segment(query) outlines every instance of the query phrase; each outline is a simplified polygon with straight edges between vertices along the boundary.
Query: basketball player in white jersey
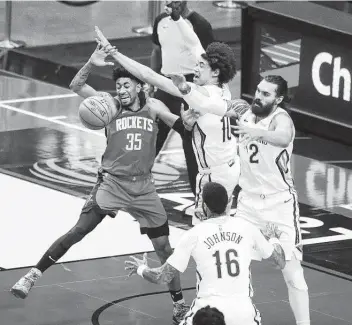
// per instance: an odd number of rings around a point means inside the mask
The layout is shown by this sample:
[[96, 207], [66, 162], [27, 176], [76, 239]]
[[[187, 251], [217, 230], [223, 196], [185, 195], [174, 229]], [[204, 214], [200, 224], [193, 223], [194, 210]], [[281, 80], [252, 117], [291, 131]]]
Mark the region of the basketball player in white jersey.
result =
[[[231, 95], [226, 84], [233, 78], [236, 72], [234, 52], [227, 44], [215, 42], [209, 45], [205, 52], [201, 54], [194, 72], [195, 76], [193, 83], [188, 82], [187, 86], [192, 88], [194, 94], [198, 92], [208, 99], [206, 105], [199, 106], [194, 102], [191, 108], [200, 115], [192, 126], [193, 142], [193, 147], [197, 160], [199, 172], [197, 176], [197, 182], [195, 206], [195, 216], [193, 220], [193, 224], [202, 219], [203, 215], [201, 198], [202, 188], [208, 181], [215, 181], [220, 183], [226, 188], [229, 199], [228, 209], [232, 204], [232, 194], [235, 187], [238, 183], [239, 171], [239, 160], [236, 147], [236, 138], [232, 135], [230, 125], [230, 118], [214, 114], [211, 103], [227, 99], [231, 99]], [[159, 88], [175, 96], [184, 98], [184, 94], [177, 85], [176, 76], [172, 76], [173, 81], [156, 73], [151, 69], [119, 53], [116, 48], [112, 47], [100, 30], [96, 26], [97, 40], [105, 49], [107, 53], [111, 56], [126, 69], [141, 80]], [[162, 115], [158, 116], [167, 124]]]
[[149, 281], [155, 283], [167, 283], [179, 272], [184, 272], [188, 265], [190, 258], [194, 258], [196, 264], [197, 284], [197, 295], [184, 319], [180, 324], [185, 325], [191, 325], [194, 314], [200, 309], [208, 305], [216, 308], [224, 314], [226, 325], [259, 325], [261, 320], [259, 312], [252, 302], [253, 293], [251, 284], [250, 267], [251, 261], [258, 258], [269, 259], [281, 268], [285, 267], [285, 259], [284, 252], [277, 239], [279, 235], [274, 228], [268, 227], [266, 235], [272, 238], [267, 241], [263, 234], [251, 223], [241, 218], [232, 218], [226, 215], [227, 193], [224, 187], [218, 183], [210, 182], [203, 187], [203, 201], [205, 216], [203, 221], [185, 233], [177, 245], [173, 253], [168, 259], [165, 264], [158, 268], [149, 268], [146, 263], [146, 253], [143, 260], [132, 257], [133, 261], [125, 261], [126, 269], [131, 271], [130, 275], [136, 273]]

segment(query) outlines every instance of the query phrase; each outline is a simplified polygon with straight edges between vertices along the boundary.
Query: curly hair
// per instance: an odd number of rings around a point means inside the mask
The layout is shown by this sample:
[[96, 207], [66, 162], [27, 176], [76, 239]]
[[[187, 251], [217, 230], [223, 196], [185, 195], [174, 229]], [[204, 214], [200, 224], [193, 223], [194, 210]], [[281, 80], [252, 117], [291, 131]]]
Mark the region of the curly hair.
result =
[[223, 313], [218, 310], [217, 308], [213, 307], [213, 308], [208, 305], [208, 306], [202, 308], [198, 310], [194, 316], [192, 321], [193, 325], [225, 325], [225, 321]]
[[[115, 82], [120, 78], [128, 78], [135, 81], [143, 87], [144, 83], [139, 79], [132, 74], [124, 68], [120, 66], [114, 67], [112, 77]], [[140, 102], [140, 106], [143, 107], [146, 103], [146, 97], [144, 92], [142, 91], [141, 90], [138, 94], [138, 97]]]
[[236, 74], [236, 61], [234, 52], [232, 48], [228, 45], [224, 43], [218, 42], [213, 42], [207, 47], [206, 52], [201, 55], [209, 64], [212, 71], [219, 69], [219, 74], [218, 79], [220, 86], [232, 80]]

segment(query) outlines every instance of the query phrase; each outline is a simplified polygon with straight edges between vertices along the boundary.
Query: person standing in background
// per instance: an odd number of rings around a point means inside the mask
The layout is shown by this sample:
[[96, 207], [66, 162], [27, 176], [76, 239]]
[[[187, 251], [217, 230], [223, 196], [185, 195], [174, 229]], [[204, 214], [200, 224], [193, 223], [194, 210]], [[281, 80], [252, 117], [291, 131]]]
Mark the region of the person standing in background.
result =
[[[181, 74], [184, 75], [187, 81], [193, 82], [194, 72], [199, 56], [214, 39], [212, 28], [209, 22], [202, 16], [196, 12], [189, 9], [187, 5], [187, 1], [166, 1], [165, 12], [160, 14], [155, 20], [152, 34], [153, 50], [151, 56], [151, 68], [155, 71], [162, 74], [167, 77], [171, 75]], [[198, 172], [197, 162], [192, 147], [192, 136], [191, 131], [185, 131], [182, 137], [182, 141], [190, 184], [193, 194], [196, 194], [196, 176]], [[174, 114], [180, 116], [181, 103], [187, 111], [188, 105], [180, 98], [176, 97], [158, 89], [155, 93], [155, 98], [161, 100], [170, 110]], [[159, 153], [169, 133], [170, 129], [163, 121], [159, 121], [159, 131], [156, 144], [156, 154]], [[192, 28], [195, 33], [183, 33], [179, 25], [179, 21], [184, 19]]]

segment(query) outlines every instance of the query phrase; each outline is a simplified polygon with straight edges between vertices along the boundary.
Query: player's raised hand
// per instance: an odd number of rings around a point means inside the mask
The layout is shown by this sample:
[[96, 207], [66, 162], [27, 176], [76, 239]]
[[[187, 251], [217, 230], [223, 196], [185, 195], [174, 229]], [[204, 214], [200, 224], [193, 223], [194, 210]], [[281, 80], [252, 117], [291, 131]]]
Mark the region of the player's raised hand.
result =
[[110, 43], [101, 31], [98, 26], [95, 26], [96, 37], [104, 48], [105, 46], [110, 44]]
[[89, 60], [90, 63], [96, 66], [113, 66], [114, 64], [113, 62], [109, 62], [105, 61], [105, 60], [108, 55], [99, 43], [98, 44], [95, 50], [91, 56]]
[[129, 277], [137, 273], [137, 270], [139, 266], [143, 265], [148, 266], [147, 263], [147, 253], [144, 253], [142, 259], [139, 259], [133, 256], [129, 256], [132, 260], [125, 261], [125, 270], [129, 271], [128, 277], [129, 275]]

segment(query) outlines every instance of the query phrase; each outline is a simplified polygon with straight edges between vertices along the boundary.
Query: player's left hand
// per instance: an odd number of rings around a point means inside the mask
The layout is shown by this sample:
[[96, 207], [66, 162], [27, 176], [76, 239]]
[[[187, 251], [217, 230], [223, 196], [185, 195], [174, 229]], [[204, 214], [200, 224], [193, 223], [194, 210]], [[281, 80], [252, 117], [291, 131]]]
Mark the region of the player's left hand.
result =
[[283, 232], [279, 230], [278, 226], [270, 222], [266, 224], [266, 228], [263, 230], [261, 230], [262, 233], [267, 239], [274, 238], [280, 239], [282, 233]]
[[144, 265], [148, 266], [147, 261], [147, 253], [144, 253], [143, 255], [143, 259], [139, 259], [133, 256], [131, 256], [129, 257], [133, 260], [131, 261], [125, 261], [125, 270], [129, 271], [128, 277], [129, 275], [129, 277], [137, 273], [137, 270], [139, 266]]
[[110, 43], [101, 31], [98, 26], [95, 26], [96, 38], [101, 44], [104, 47], [108, 45], [110, 45]]
[[231, 128], [234, 132], [235, 134], [240, 136], [238, 141], [247, 143], [249, 142], [261, 139], [262, 135], [262, 130], [260, 129], [250, 127], [246, 126], [240, 122], [238, 121], [237, 120], [237, 125], [232, 125]]

